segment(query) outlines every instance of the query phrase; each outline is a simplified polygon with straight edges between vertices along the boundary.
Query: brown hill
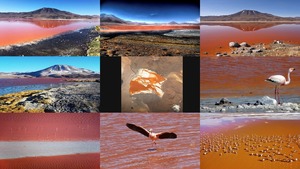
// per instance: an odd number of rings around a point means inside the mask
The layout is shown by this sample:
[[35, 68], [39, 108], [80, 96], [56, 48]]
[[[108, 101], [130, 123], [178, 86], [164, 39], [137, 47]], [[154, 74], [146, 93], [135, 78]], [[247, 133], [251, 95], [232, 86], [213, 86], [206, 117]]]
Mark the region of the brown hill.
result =
[[[3, 18], [7, 19], [14, 18], [22, 18], [26, 19], [33, 18], [38, 19], [36, 18], [47, 19], [90, 19], [97, 18], [97, 16], [81, 15], [75, 14], [70, 12], [64, 11], [59, 10], [54, 8], [42, 8], [37, 10], [29, 12], [12, 12], [0, 13], [0, 19]], [[98, 17], [99, 19], [99, 16]]]
[[242, 11], [229, 15], [211, 16], [201, 16], [200, 19], [202, 21], [300, 21], [300, 19], [298, 18], [288, 17], [284, 17], [276, 16], [271, 14], [259, 12], [260, 11], [250, 10], [242, 10]]

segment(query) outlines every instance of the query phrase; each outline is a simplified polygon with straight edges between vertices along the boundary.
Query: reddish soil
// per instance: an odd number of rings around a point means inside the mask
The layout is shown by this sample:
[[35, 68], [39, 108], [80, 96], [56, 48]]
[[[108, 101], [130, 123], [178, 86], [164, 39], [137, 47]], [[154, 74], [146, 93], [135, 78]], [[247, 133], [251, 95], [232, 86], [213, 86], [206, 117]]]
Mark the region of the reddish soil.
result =
[[3, 169], [56, 169], [99, 169], [99, 161], [100, 155], [96, 153], [92, 153], [90, 154], [86, 154], [64, 155], [60, 156], [42, 157], [31, 157], [15, 159], [10, 159], [0, 160], [0, 168]]
[[197, 25], [103, 25], [105, 26], [101, 26], [101, 32], [105, 33], [108, 32], [120, 32], [137, 31], [151, 31], [168, 30], [186, 29], [199, 29], [199, 26]]
[[9, 113], [5, 114], [0, 114], [0, 141], [23, 141], [32, 140], [36, 141], [43, 140], [61, 141], [74, 140], [99, 140], [100, 137], [99, 134], [100, 119], [99, 114], [70, 114], [66, 113], [56, 114], [12, 114]]
[[63, 20], [36, 20], [4, 21], [0, 21], [0, 47], [4, 47], [6, 46], [20, 44], [27, 43], [55, 36], [64, 32], [72, 31], [89, 26], [97, 25], [97, 22], [77, 21], [71, 20], [73, 21]]

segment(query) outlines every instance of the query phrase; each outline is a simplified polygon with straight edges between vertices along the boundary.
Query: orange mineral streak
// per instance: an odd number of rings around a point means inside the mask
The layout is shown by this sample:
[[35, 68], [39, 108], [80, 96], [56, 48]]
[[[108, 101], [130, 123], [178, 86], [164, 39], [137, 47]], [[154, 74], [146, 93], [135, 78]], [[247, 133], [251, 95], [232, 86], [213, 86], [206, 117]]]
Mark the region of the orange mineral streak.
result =
[[[163, 93], [159, 92], [161, 85], [161, 84], [167, 79], [153, 71], [145, 69], [141, 69], [143, 70], [140, 70], [138, 75], [136, 76], [138, 77], [133, 78], [130, 83], [130, 87], [129, 91], [131, 95], [143, 93], [154, 93], [159, 96], [162, 97]], [[143, 72], [146, 72], [146, 74], [143, 74]]]
[[199, 25], [101, 25], [101, 32], [105, 33], [106, 32], [121, 32], [138, 31], [151, 31], [168, 30], [186, 29], [199, 29]]
[[275, 40], [280, 40], [286, 43], [296, 44], [300, 45], [300, 24], [284, 24], [278, 25], [274, 24], [254, 23], [222, 23], [218, 24], [204, 24], [200, 26], [200, 32], [201, 36], [200, 40], [201, 46], [200, 48], [201, 54], [207, 52], [208, 54], [202, 56], [216, 56], [216, 53], [220, 52], [222, 53], [226, 52], [229, 54], [232, 52], [229, 46], [229, 42], [237, 42], [239, 43], [246, 42], [251, 45], [257, 45], [255, 44], [265, 43], [266, 45], [271, 43]]
[[75, 20], [39, 20], [0, 20], [0, 47], [6, 47], [12, 45], [21, 45], [33, 42], [52, 37], [65, 32], [77, 30], [82, 28], [89, 27], [99, 24], [100, 23], [95, 21]]

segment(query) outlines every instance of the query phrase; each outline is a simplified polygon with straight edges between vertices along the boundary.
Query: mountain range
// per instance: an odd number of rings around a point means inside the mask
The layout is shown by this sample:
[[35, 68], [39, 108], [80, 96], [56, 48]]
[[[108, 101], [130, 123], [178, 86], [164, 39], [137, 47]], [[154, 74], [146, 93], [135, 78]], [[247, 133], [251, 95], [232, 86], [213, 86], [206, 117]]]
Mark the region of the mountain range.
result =
[[90, 70], [82, 68], [77, 68], [72, 66], [66, 65], [53, 65], [53, 66], [40, 70], [32, 72], [18, 73], [14, 73], [14, 75], [23, 75], [35, 77], [58, 77], [77, 78], [92, 78], [92, 77], [96, 78], [100, 77], [100, 74]]
[[18, 18], [27, 19], [90, 19], [99, 18], [99, 16], [93, 15], [94, 16], [88, 15], [82, 15], [76, 14], [69, 12], [60, 10], [53, 8], [42, 8], [37, 10], [28, 12], [0, 12], [0, 19], [8, 19], [12, 18], [14, 19]]
[[102, 23], [106, 23], [104, 22], [109, 23], [124, 24], [128, 23], [130, 21], [126, 21], [115, 16], [110, 14], [100, 14], [100, 22]]
[[283, 17], [261, 12], [254, 10], [242, 10], [242, 11], [232, 14], [228, 15], [212, 16], [200, 16], [200, 20], [203, 21], [300, 21], [300, 18], [298, 17]]
[[[106, 14], [102, 13], [104, 14], [100, 14], [100, 23], [103, 24], [130, 24], [137, 25], [144, 24], [148, 24], [150, 23], [142, 22], [134, 22], [125, 20], [118, 17], [114, 15], [110, 14]], [[160, 24], [179, 25], [177, 24], [187, 24], [191, 25], [192, 24], [200, 24], [198, 23], [178, 23], [174, 21], [172, 21], [168, 23], [155, 23], [159, 25]]]

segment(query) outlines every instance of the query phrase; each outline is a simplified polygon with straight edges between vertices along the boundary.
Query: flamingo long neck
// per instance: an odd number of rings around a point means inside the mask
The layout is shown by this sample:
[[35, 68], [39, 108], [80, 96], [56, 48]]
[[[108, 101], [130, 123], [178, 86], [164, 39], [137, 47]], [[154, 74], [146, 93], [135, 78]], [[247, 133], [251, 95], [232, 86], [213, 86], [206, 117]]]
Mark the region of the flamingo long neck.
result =
[[288, 74], [288, 78], [286, 82], [285, 81], [284, 85], [288, 85], [291, 81], [290, 74], [291, 72], [289, 70]]

